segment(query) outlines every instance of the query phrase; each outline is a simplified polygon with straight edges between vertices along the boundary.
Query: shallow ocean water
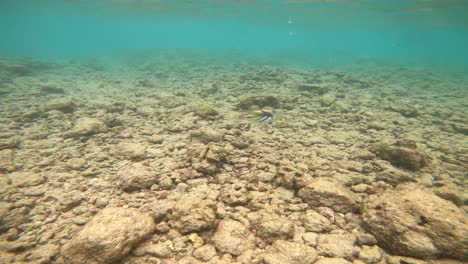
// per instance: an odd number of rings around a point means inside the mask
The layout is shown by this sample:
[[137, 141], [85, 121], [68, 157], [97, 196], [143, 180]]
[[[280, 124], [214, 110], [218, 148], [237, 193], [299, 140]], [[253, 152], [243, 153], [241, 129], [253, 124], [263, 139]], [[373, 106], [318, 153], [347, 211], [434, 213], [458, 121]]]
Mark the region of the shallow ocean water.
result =
[[261, 1], [70, 0], [24, 1], [4, 0], [0, 2], [0, 183], [0, 263], [464, 263], [468, 258], [465, 250], [467, 226], [466, 210], [468, 66], [468, 2], [456, 0], [366, 1], [315, 0]]
[[127, 53], [166, 49], [198, 50], [210, 54], [214, 51], [222, 52], [232, 50], [243, 54], [269, 57], [275, 55], [292, 64], [317, 63], [336, 66], [366, 60], [409, 65], [413, 64], [430, 69], [439, 66], [443, 69], [466, 66], [467, 26], [466, 5], [465, 1], [380, 1], [376, 2], [362, 1], [150, 1], [7, 1], [2, 1], [1, 18], [3, 28], [1, 48], [2, 56], [34, 57], [48, 59], [121, 55]]

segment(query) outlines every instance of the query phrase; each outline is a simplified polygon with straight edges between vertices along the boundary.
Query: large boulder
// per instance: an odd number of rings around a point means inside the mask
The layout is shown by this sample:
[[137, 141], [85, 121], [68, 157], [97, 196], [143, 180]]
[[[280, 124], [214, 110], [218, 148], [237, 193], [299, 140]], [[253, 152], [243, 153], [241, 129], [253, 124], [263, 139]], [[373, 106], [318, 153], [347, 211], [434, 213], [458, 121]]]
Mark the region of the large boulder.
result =
[[250, 232], [248, 228], [241, 223], [237, 221], [229, 219], [223, 219], [219, 224], [217, 229], [212, 238], [212, 240], [217, 250], [223, 253], [228, 253], [234, 255], [241, 255], [244, 251], [255, 248], [255, 236]]
[[276, 240], [273, 244], [267, 251], [264, 256], [265, 263], [270, 264], [309, 264], [313, 263], [317, 258], [317, 254], [314, 248], [308, 246], [297, 242], [293, 242], [282, 240]]
[[177, 228], [180, 232], [185, 233], [194, 232], [198, 231], [212, 228], [215, 224], [216, 217], [215, 212], [215, 205], [214, 201], [207, 199], [201, 199], [198, 195], [188, 194], [181, 197], [175, 204], [173, 210], [173, 227]]
[[429, 164], [431, 159], [429, 155], [419, 146], [412, 140], [405, 139], [396, 141], [390, 140], [385, 140], [377, 143], [372, 147], [371, 151], [378, 155], [381, 158], [388, 161], [393, 165], [399, 167], [413, 171], [417, 171]]
[[117, 263], [131, 251], [134, 246], [152, 234], [155, 228], [154, 220], [150, 216], [140, 213], [137, 209], [123, 208], [109, 208], [102, 211], [91, 219], [79, 233], [74, 236], [72, 240], [65, 244], [62, 249], [61, 255], [63, 259], [62, 263], [77, 264], [96, 264]]
[[468, 253], [464, 251], [468, 227], [465, 215], [459, 208], [452, 203], [439, 197], [428, 190], [423, 189], [414, 184], [404, 184], [393, 190], [388, 190], [380, 196], [371, 196], [363, 206], [363, 213], [362, 217], [365, 228], [376, 237], [380, 245], [395, 254], [419, 258], [435, 258], [443, 256], [465, 260], [468, 260]]
[[358, 204], [359, 198], [353, 193], [345, 188], [339, 183], [335, 180], [331, 178], [320, 177], [309, 181], [308, 185], [303, 188], [299, 190], [299, 196], [308, 204], [313, 208], [320, 207], [329, 207], [338, 212], [342, 212], [343, 213], [354, 210], [358, 208]]

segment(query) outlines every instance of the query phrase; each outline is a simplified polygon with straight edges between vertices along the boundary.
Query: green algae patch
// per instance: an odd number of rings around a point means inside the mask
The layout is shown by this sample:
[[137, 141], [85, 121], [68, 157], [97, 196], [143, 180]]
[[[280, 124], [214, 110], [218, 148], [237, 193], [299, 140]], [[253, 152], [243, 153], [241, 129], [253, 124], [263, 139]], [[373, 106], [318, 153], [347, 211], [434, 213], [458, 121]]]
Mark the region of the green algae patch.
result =
[[215, 116], [219, 114], [218, 108], [212, 104], [209, 104], [211, 103], [204, 101], [200, 101], [202, 102], [198, 102], [194, 107], [194, 111], [196, 115], [202, 118], [207, 118]]

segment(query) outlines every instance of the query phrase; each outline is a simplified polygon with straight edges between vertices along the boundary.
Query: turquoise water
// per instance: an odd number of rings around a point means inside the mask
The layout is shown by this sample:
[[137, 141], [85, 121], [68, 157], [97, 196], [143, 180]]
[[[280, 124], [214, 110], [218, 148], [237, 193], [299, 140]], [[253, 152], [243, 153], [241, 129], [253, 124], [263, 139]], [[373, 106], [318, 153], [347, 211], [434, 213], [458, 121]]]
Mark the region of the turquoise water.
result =
[[[119, 0], [83, 1], [53, 1], [3, 0], [0, 4], [0, 22], [2, 29], [0, 47], [0, 57], [27, 57], [47, 59], [58, 59], [130, 56], [137, 53], [170, 50], [190, 51], [212, 56], [216, 54], [230, 62], [243, 55], [267, 58], [271, 61], [295, 64], [342, 65], [367, 61], [417, 66], [425, 68], [460, 69], [468, 68], [468, 1], [461, 1], [292, 1], [130, 1]], [[237, 55], [229, 57], [227, 51]]]
[[0, 245], [0, 263], [86, 264], [91, 263], [247, 263], [252, 264], [275, 263], [468, 263], [464, 245], [467, 222], [468, 109], [468, 0], [144, 0], [0, 0]]

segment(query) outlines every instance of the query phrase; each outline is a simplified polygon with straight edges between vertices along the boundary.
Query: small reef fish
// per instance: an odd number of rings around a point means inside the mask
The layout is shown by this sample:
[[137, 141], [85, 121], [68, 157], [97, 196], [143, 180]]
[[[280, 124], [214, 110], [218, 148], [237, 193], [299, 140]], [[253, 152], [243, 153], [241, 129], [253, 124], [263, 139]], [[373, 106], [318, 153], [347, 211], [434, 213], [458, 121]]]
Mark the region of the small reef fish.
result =
[[256, 119], [260, 122], [270, 123], [272, 122], [275, 115], [275, 110], [273, 109], [260, 109], [255, 111], [255, 113], [259, 114], [259, 117]]

